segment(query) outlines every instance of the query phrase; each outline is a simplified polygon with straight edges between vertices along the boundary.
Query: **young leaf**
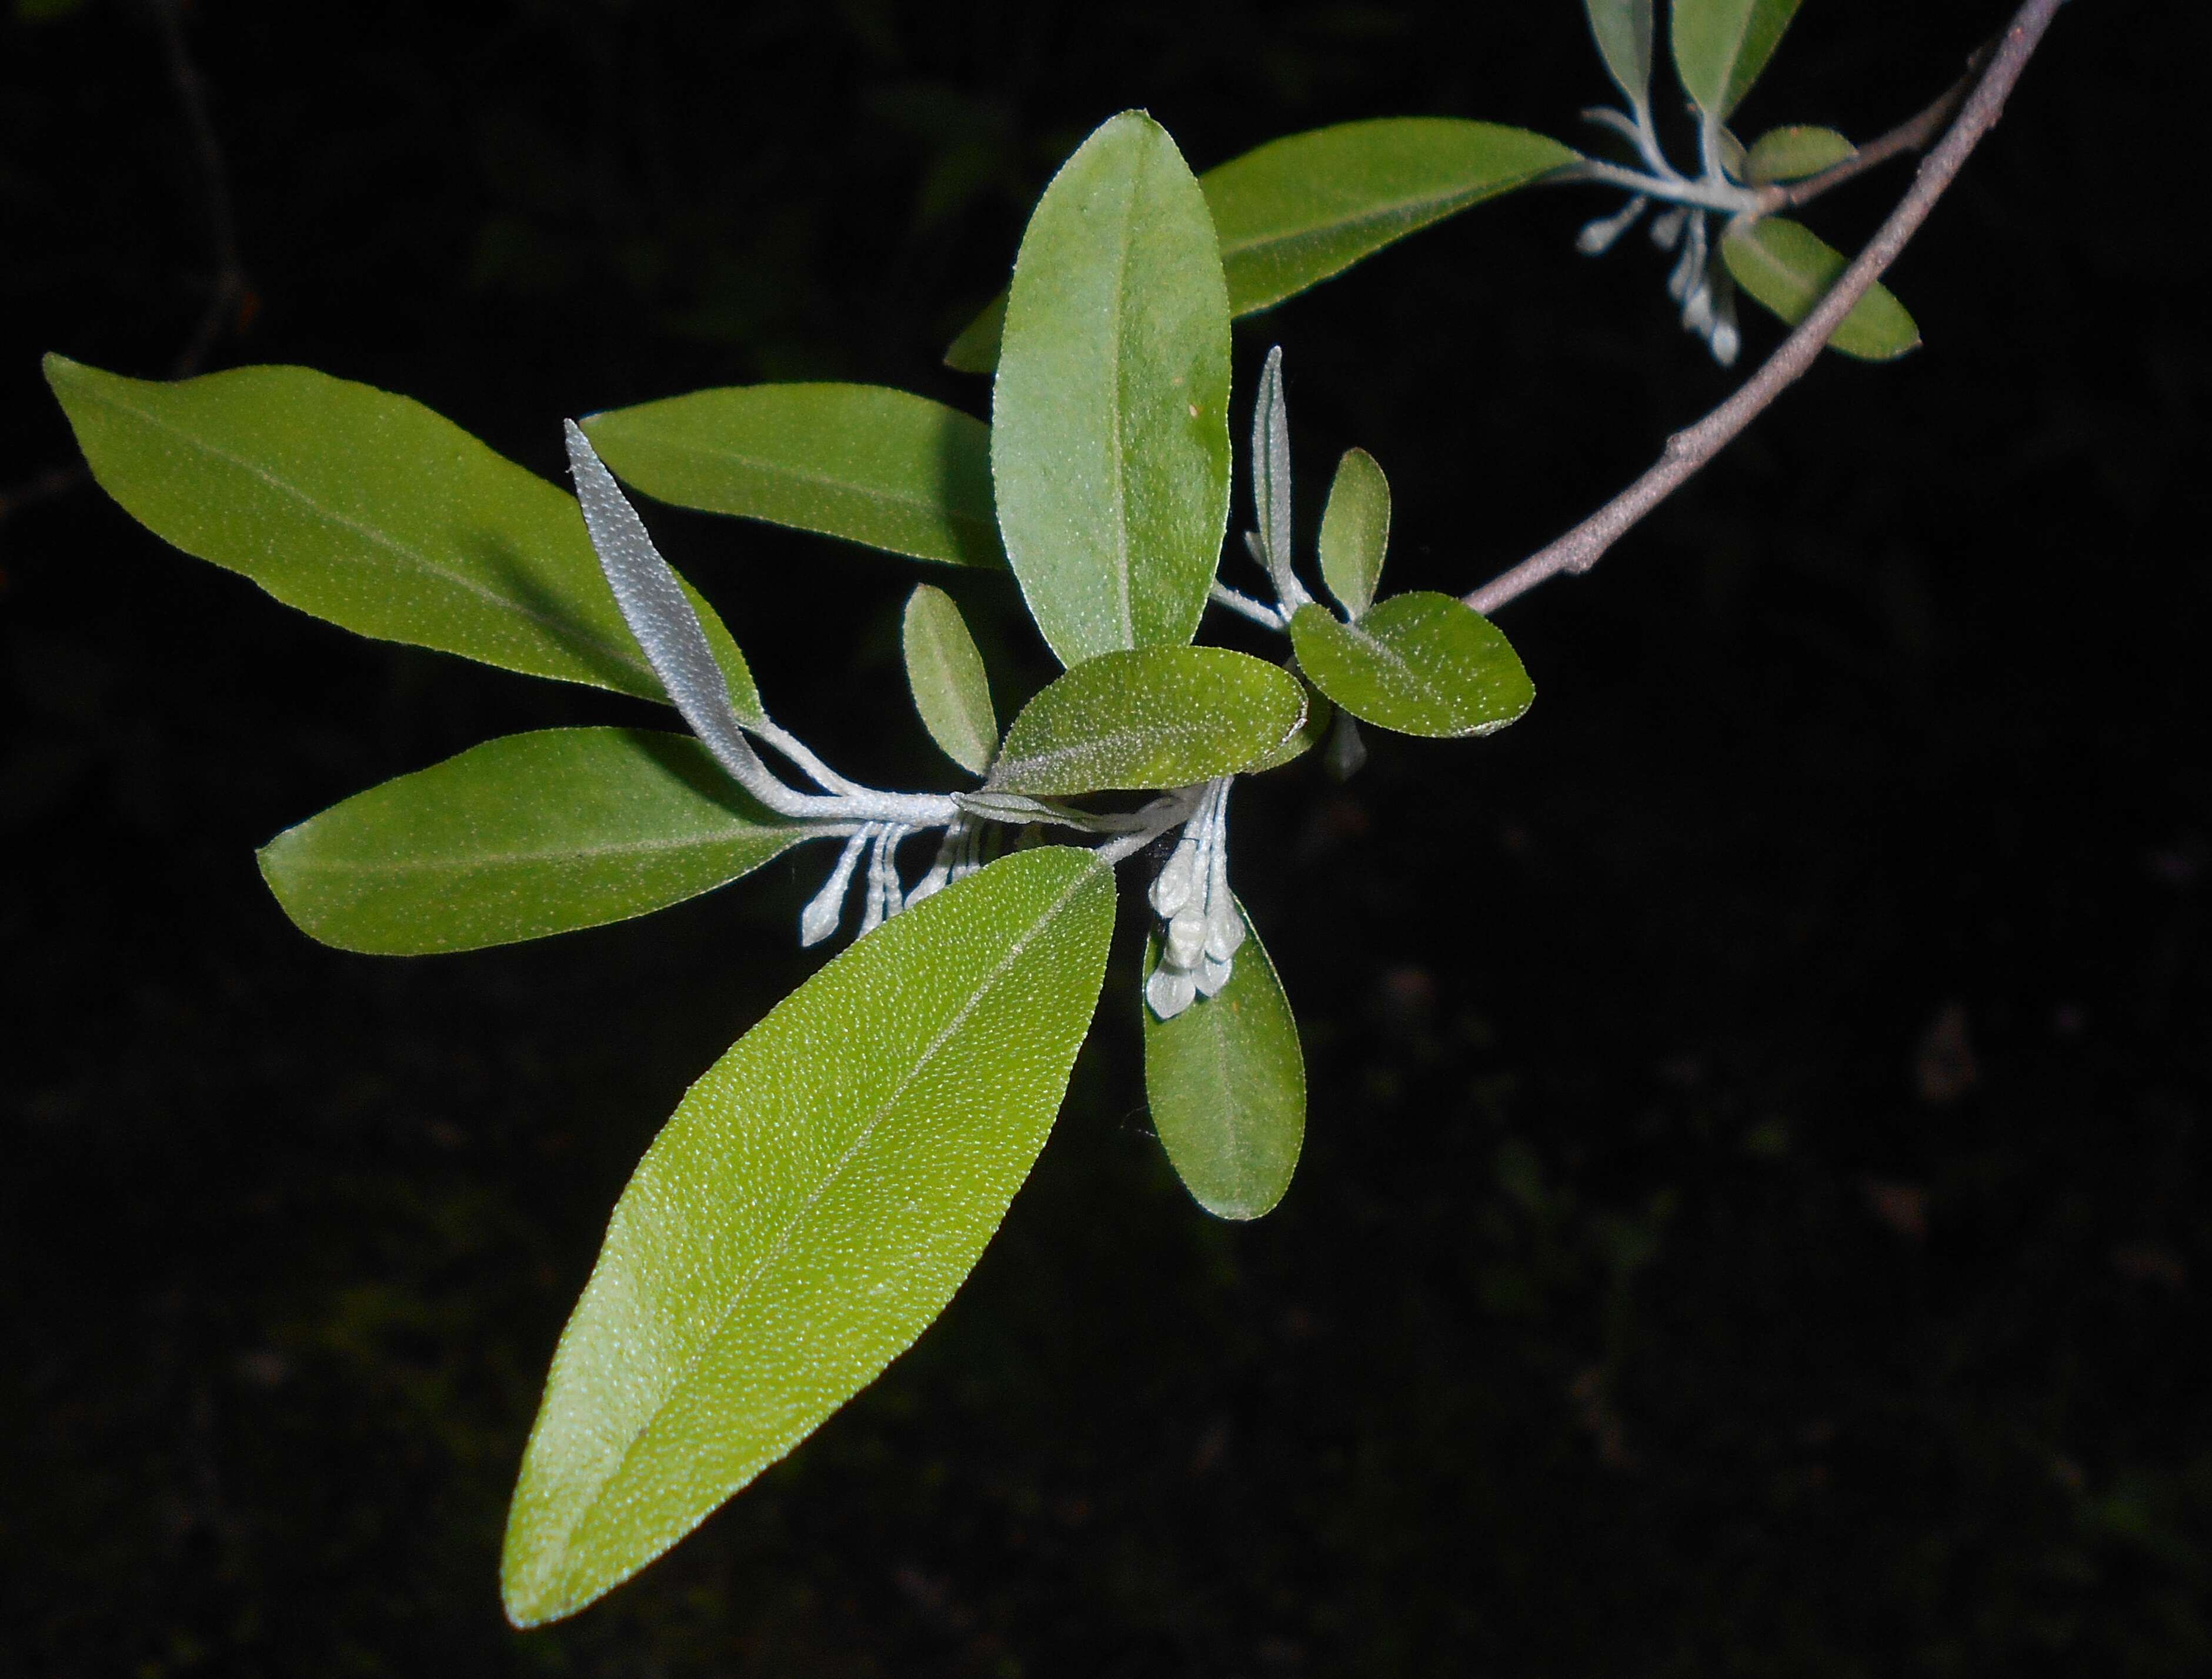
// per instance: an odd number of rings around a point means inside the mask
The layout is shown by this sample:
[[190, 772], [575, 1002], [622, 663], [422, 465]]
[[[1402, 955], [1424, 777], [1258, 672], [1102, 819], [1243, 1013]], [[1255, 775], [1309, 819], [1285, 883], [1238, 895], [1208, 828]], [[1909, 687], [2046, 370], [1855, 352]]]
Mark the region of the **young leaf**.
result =
[[1244, 770], [1285, 745], [1298, 729], [1307, 710], [1302, 685], [1283, 668], [1230, 649], [1190, 647], [1107, 654], [1074, 666], [1034, 697], [1011, 726], [991, 772], [990, 787], [1042, 795], [1068, 795], [1103, 790], [1176, 788]]
[[1856, 155], [1856, 149], [1844, 135], [1830, 128], [1807, 125], [1791, 125], [1771, 129], [1754, 142], [1743, 158], [1740, 176], [1752, 185], [1762, 185], [1809, 177]]
[[501, 1570], [507, 1614], [526, 1627], [572, 1614], [665, 1550], [871, 1380], [942, 1311], [994, 1232], [1043, 1144], [1096, 1004], [1113, 923], [1113, 874], [1086, 851], [1052, 846], [1018, 853], [933, 896], [860, 940], [771, 1012], [692, 1087], [647, 1152], [615, 1209], [599, 1259], [559, 1343], [511, 1507]]
[[[1771, 216], [1746, 226], [1732, 225], [1723, 240], [1722, 252], [1727, 269], [1743, 290], [1793, 326], [1811, 312], [1848, 265], [1847, 259], [1800, 222]], [[1835, 350], [1864, 360], [1889, 360], [1905, 354], [1921, 343], [1917, 325], [1887, 287], [1878, 283], [1852, 309], [1828, 342]]]
[[1141, 112], [1111, 118], [1089, 137], [1046, 190], [1024, 236], [1009, 298], [1002, 358], [994, 387], [992, 462], [1006, 552], [1039, 630], [1065, 666], [1112, 650], [1188, 642], [1202, 613], [1225, 529], [1229, 483], [1229, 316], [1212, 226], [1197, 185], [1165, 131]]
[[1370, 605], [1386, 552], [1391, 509], [1389, 485], [1379, 465], [1364, 450], [1354, 448], [1342, 456], [1324, 512], [1319, 536], [1320, 561], [1325, 583], [1351, 618], [1357, 620]]
[[1437, 738], [1487, 734], [1524, 714], [1534, 693], [1518, 656], [1495, 626], [1454, 597], [1419, 591], [1393, 597], [1373, 606], [1354, 625], [1346, 625], [1317, 605], [1300, 609], [1290, 631], [1301, 669], [1320, 690], [1355, 718], [1404, 733]]
[[957, 763], [979, 776], [987, 770], [1000, 737], [983, 662], [956, 603], [945, 592], [926, 584], [917, 586], [908, 600], [902, 621], [902, 643], [908, 678], [918, 713], [933, 740]]
[[[1208, 171], [1199, 179], [1216, 228], [1232, 314], [1256, 313], [1309, 289], [1407, 234], [1578, 161], [1579, 153], [1531, 131], [1456, 119], [1382, 119], [1337, 125], [1278, 139]], [[1005, 308], [1002, 299], [986, 307], [947, 353], [947, 364], [964, 371], [988, 372], [997, 363], [998, 339], [991, 317]]]
[[1672, 46], [1678, 74], [1684, 88], [1716, 124], [1726, 119], [1760, 75], [1802, 0], [1674, 0], [1671, 23]]
[[[299, 367], [252, 366], [173, 383], [133, 380], [49, 355], [45, 369], [97, 480], [139, 522], [185, 551], [247, 576], [279, 600], [364, 636], [435, 648], [514, 671], [572, 680], [659, 701], [663, 688], [611, 598], [573, 499], [413, 400]], [[751, 678], [720, 620], [686, 585], [738, 710], [759, 711]]]
[[309, 936], [340, 948], [374, 954], [409, 955], [466, 950], [529, 940], [644, 915], [738, 879], [806, 836], [804, 830], [775, 818], [735, 788], [696, 741], [675, 734], [614, 728], [573, 728], [506, 736], [366, 791], [277, 836], [258, 855], [262, 873], [287, 914]]
[[1654, 37], [1654, 0], [1583, 0], [1591, 33], [1609, 74], [1635, 111], [1643, 112], [1648, 108]]
[[[1259, 1218], [1277, 1205], [1288, 1188], [1300, 1153], [1304, 1128], [1305, 1074], [1296, 1023], [1275, 970], [1240, 902], [1247, 932], [1226, 985], [1212, 997], [1200, 995], [1170, 1019], [1160, 1020], [1150, 1007], [1141, 1008], [1146, 1095], [1155, 1128], [1180, 1178], [1200, 1205], [1218, 1218], [1241, 1220]], [[1158, 961], [1160, 940], [1156, 931], [1148, 944], [1144, 970], [1147, 979]]]
[[676, 505], [763, 520], [922, 559], [988, 567], [1004, 567], [992, 494], [988, 426], [967, 414], [905, 392], [862, 384], [769, 384], [708, 390], [590, 417], [582, 426], [603, 459], [622, 479], [645, 494]]

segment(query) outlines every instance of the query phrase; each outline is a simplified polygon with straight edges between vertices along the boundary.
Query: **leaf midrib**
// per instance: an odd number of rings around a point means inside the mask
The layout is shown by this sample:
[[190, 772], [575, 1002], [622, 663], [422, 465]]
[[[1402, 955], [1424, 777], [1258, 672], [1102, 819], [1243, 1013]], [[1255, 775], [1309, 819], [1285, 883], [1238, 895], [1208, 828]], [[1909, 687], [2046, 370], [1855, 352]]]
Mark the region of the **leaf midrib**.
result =
[[1503, 192], [1551, 170], [1546, 169], [1527, 171], [1447, 192], [1418, 194], [1369, 208], [1358, 214], [1319, 220], [1293, 228], [1275, 230], [1223, 244], [1224, 261], [1267, 251], [1271, 246], [1292, 244], [1320, 234], [1361, 229], [1377, 223], [1389, 222], [1413, 211], [1477, 198], [1492, 189]]
[[848, 494], [857, 498], [925, 515], [939, 514], [949, 520], [979, 528], [994, 537], [997, 530], [995, 513], [979, 512], [945, 502], [839, 478], [826, 472], [707, 444], [664, 438], [654, 441], [656, 447], [719, 463], [732, 464], [766, 474]]
[[563, 1547], [581, 1532], [656, 1421], [685, 1388], [732, 1317], [772, 1264], [790, 1249], [793, 1235], [932, 1061], [1031, 946], [1056, 921], [1076, 895], [1091, 882], [1097, 863], [1080, 870], [1024, 934], [1015, 940], [924, 1049], [799, 1206], [770, 1248], [735, 1288], [646, 1420], [635, 1430], [613, 1468], [604, 1476], [563, 1536]]
[[[542, 851], [509, 851], [453, 861], [356, 862], [303, 859], [289, 861], [287, 866], [297, 873], [361, 877], [385, 875], [459, 873], [479, 868], [523, 867], [556, 859], [589, 859], [697, 849], [740, 843], [757, 837], [784, 837], [771, 828], [762, 827], [708, 837], [644, 839], [584, 846], [558, 845]], [[786, 843], [793, 844], [811, 836], [793, 834]]]
[[612, 655], [621, 665], [652, 679], [654, 676], [649, 664], [638, 663], [632, 652], [603, 638], [576, 620], [542, 612], [464, 573], [456, 572], [398, 539], [324, 505], [301, 488], [251, 459], [234, 453], [183, 429], [163, 417], [126, 402], [111, 392], [91, 387], [92, 399], [130, 416], [204, 453], [233, 465], [306, 508], [313, 516], [412, 563], [424, 573], [546, 628], [580, 640]]

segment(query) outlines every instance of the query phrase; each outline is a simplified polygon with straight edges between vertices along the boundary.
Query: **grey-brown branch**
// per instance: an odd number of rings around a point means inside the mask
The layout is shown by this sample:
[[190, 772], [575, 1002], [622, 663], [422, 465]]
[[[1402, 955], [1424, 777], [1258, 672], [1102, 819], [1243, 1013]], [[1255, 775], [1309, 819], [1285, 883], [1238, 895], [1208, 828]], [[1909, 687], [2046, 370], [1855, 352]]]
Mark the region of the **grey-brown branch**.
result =
[[[1615, 542], [1713, 458], [1818, 359], [1828, 338], [1891, 265], [1957, 176], [1968, 156], [2001, 118], [2005, 102], [2063, 0], [2027, 0], [2016, 11], [1941, 142], [1923, 159], [1911, 187], [1873, 238], [1817, 305], [1742, 386], [1703, 419], [1669, 437], [1659, 461], [1612, 501], [1563, 536], [1463, 599], [1486, 616], [1557, 574], [1588, 571]], [[1901, 140], [1885, 156], [1910, 147]], [[1930, 111], [1942, 113], [1948, 95]]]

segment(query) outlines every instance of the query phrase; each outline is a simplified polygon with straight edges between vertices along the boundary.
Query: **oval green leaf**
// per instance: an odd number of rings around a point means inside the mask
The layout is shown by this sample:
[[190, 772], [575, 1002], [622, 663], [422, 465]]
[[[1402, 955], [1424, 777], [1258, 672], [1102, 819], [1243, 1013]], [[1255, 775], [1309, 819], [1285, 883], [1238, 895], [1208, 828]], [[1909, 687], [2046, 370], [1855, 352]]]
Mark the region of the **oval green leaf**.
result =
[[1674, 0], [1671, 21], [1672, 48], [1679, 76], [1686, 93], [1716, 121], [1725, 121], [1762, 72], [1802, 0]]
[[1004, 540], [1034, 620], [1064, 666], [1113, 650], [1188, 642], [1203, 611], [1225, 530], [1229, 488], [1229, 317], [1214, 234], [1203, 197], [1167, 132], [1141, 112], [1114, 117], [1091, 135], [1048, 187], [1024, 235], [1008, 302], [1003, 351], [994, 389], [991, 457]]
[[372, 954], [412, 955], [460, 951], [531, 940], [644, 915], [736, 880], [806, 836], [744, 795], [695, 739], [674, 734], [612, 727], [541, 731], [494, 739], [432, 767], [374, 787], [276, 836], [258, 855], [263, 875], [287, 914], [309, 936], [340, 948]]
[[[1801, 223], [1786, 218], [1769, 216], [1747, 226], [1732, 225], [1723, 240], [1722, 252], [1727, 269], [1743, 290], [1791, 326], [1799, 323], [1814, 309], [1849, 265], [1847, 259]], [[1850, 312], [1828, 342], [1832, 349], [1862, 360], [1891, 360], [1916, 348], [1922, 340], [1916, 322], [1887, 287], [1878, 283]]]
[[1855, 156], [1856, 149], [1845, 136], [1830, 128], [1810, 125], [1788, 125], [1770, 130], [1755, 141], [1745, 155], [1740, 173], [1741, 178], [1755, 186], [1806, 178]]
[[1108, 654], [1073, 667], [1036, 696], [1012, 722], [991, 771], [991, 787], [1042, 795], [1067, 795], [1110, 789], [1169, 788], [1243, 771], [1276, 751], [1297, 733], [1307, 710], [1302, 685], [1281, 667], [1229, 649], [1191, 647]]
[[[1305, 1074], [1297, 1025], [1277, 974], [1240, 901], [1248, 937], [1236, 953], [1229, 982], [1212, 998], [1202, 996], [1164, 1022], [1141, 1003], [1146, 1095], [1155, 1128], [1180, 1179], [1200, 1206], [1218, 1218], [1238, 1220], [1255, 1220], [1275, 1208], [1289, 1188], [1301, 1152], [1305, 1121]], [[1147, 980], [1157, 964], [1160, 941], [1157, 931], [1149, 943], [1143, 970]]]
[[[414, 400], [300, 367], [252, 366], [173, 383], [134, 380], [49, 355], [45, 369], [99, 484], [141, 523], [183, 551], [248, 577], [279, 600], [367, 636], [428, 647], [517, 672], [574, 681], [662, 701], [662, 684], [617, 611], [574, 499]], [[743, 660], [714, 610], [688, 588], [741, 716], [759, 716], [760, 702]]]
[[1343, 455], [1330, 490], [1319, 534], [1320, 563], [1326, 585], [1350, 617], [1357, 620], [1371, 605], [1386, 553], [1391, 513], [1390, 491], [1380, 465], [1364, 450], [1355, 448]]
[[592, 416], [582, 426], [602, 458], [627, 484], [665, 502], [815, 532], [912, 557], [975, 566], [1004, 567], [991, 486], [988, 427], [969, 415], [909, 392], [864, 384], [769, 384], [708, 390]]
[[979, 776], [987, 770], [998, 743], [998, 727], [983, 661], [955, 601], [942, 591], [927, 584], [917, 586], [908, 600], [902, 620], [902, 644], [907, 673], [917, 711], [933, 740], [955, 763]]
[[1355, 625], [1346, 625], [1316, 605], [1299, 609], [1290, 631], [1301, 669], [1320, 690], [1356, 718], [1399, 733], [1435, 738], [1486, 735], [1522, 716], [1534, 697], [1532, 684], [1516, 654], [1495, 626], [1453, 596], [1416, 591], [1375, 605]]
[[[1283, 137], [1218, 166], [1199, 179], [1218, 233], [1231, 313], [1242, 316], [1268, 307], [1318, 283], [1406, 235], [1578, 161], [1579, 154], [1546, 137], [1516, 127], [1454, 119], [1382, 119], [1342, 125]], [[987, 373], [996, 364], [999, 345], [994, 311], [1003, 316], [1004, 301], [988, 306], [946, 354], [948, 366]]]
[[860, 940], [771, 1012], [692, 1087], [647, 1152], [615, 1209], [599, 1261], [559, 1343], [510, 1511], [501, 1573], [505, 1607], [516, 1625], [532, 1626], [574, 1612], [669, 1548], [881, 1372], [943, 1309], [979, 1256], [1044, 1143], [1098, 994], [1113, 922], [1113, 874], [1086, 851], [1051, 846], [1016, 854], [927, 899]]
[[1640, 112], [1648, 107], [1655, 28], [1653, 0], [1583, 0], [1590, 30], [1607, 70], [1633, 109]]

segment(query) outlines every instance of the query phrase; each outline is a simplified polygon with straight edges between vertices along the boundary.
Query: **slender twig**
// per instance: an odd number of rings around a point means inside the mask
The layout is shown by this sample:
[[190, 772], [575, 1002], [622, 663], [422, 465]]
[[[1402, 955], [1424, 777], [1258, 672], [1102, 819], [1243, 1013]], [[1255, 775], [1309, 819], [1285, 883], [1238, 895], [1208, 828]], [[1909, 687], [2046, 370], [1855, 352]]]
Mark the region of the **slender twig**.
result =
[[147, 0], [147, 8], [161, 36], [166, 65], [191, 144], [200, 183], [213, 267], [207, 300], [197, 325], [175, 361], [172, 377], [182, 379], [198, 372], [227, 327], [233, 324], [248, 289], [238, 246], [234, 210], [226, 161], [209, 113], [206, 85], [185, 39], [180, 15], [182, 0]]
[[1761, 214], [1800, 206], [1840, 185], [1903, 154], [1923, 150], [1949, 124], [1986, 70], [1997, 48], [1999, 40], [1991, 40], [1970, 55], [1965, 74], [1925, 109], [1828, 167], [1796, 181], [1772, 184], [1761, 190]]
[[1565, 535], [1464, 599], [1475, 610], [1487, 615], [1559, 572], [1586, 572], [1619, 538], [1721, 451], [1817, 360], [1828, 338], [1897, 257], [1959, 173], [1968, 155], [2001, 118], [2005, 101], [2063, 0], [2025, 0], [1942, 141], [1923, 159], [1912, 186], [1874, 237], [1814, 309], [1742, 386], [1700, 421], [1669, 438], [1658, 462], [1614, 499]]
[[[193, 328], [173, 364], [171, 377], [185, 378], [199, 371], [217, 344], [236, 324], [250, 289], [238, 248], [235, 214], [226, 161], [209, 113], [207, 87], [184, 37], [180, 0], [146, 0], [146, 9], [160, 37], [167, 76], [176, 96], [200, 184], [212, 269], [206, 300]], [[65, 495], [89, 480], [89, 472], [81, 461], [47, 467], [20, 484], [0, 490], [0, 526], [22, 509]]]

